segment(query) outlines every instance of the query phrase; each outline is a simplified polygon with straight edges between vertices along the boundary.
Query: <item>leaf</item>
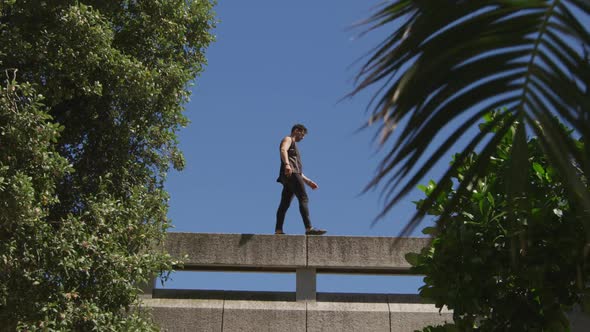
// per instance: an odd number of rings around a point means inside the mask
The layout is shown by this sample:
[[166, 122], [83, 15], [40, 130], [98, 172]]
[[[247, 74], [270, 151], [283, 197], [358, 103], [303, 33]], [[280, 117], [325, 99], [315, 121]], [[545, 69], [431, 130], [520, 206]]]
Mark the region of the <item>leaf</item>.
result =
[[508, 203], [516, 203], [518, 200], [526, 190], [526, 186], [528, 181], [528, 148], [525, 131], [524, 123], [522, 121], [518, 123], [514, 137], [508, 166], [506, 176], [507, 181], [505, 181], [507, 187], [506, 191], [508, 195]]
[[487, 199], [489, 203], [493, 208], [495, 204], [495, 202], [493, 196], [491, 192], [488, 192], [487, 195]]
[[544, 169], [539, 163], [535, 162], [533, 164], [533, 169], [534, 169], [536, 173], [539, 178], [543, 178], [544, 174], [545, 176], [545, 171]]
[[405, 256], [406, 261], [411, 265], [415, 267], [416, 265], [418, 267], [420, 254], [416, 253], [407, 253]]
[[438, 229], [435, 227], [425, 227], [422, 231], [423, 234], [429, 235], [433, 235], [433, 236], [437, 234], [438, 233]]
[[[557, 135], [557, 129], [548, 126], [548, 118], [555, 114], [574, 126], [573, 130], [585, 137], [590, 135], [590, 100], [587, 95], [585, 83], [590, 75], [590, 65], [582, 45], [590, 45], [590, 34], [583, 20], [590, 15], [590, 8], [585, 0], [543, 1], [509, 1], [498, 3], [471, 1], [450, 1], [441, 6], [433, 1], [387, 1], [368, 21], [368, 29], [391, 29], [385, 39], [374, 51], [360, 71], [352, 95], [373, 86], [379, 86], [366, 127], [374, 126], [384, 147], [387, 140], [394, 140], [380, 166], [380, 171], [369, 184], [369, 189], [384, 181], [388, 200], [379, 216], [382, 217], [448, 154], [449, 149], [457, 142], [469, 142], [464, 152], [475, 148], [484, 139], [471, 134], [477, 120], [494, 109], [505, 106], [507, 111], [516, 115], [525, 128], [541, 126], [545, 132], [555, 131], [541, 142], [546, 154], [552, 153], [551, 164], [562, 171], [566, 170], [565, 160], [588, 166], [587, 157], [572, 148], [567, 135]], [[568, 177], [567, 185], [585, 207], [590, 208], [590, 195], [581, 191], [581, 177]], [[520, 192], [523, 187], [523, 171], [513, 167], [507, 178], [512, 193]], [[482, 134], [501, 135], [495, 126], [481, 126]], [[526, 150], [519, 145], [511, 154], [516, 166], [523, 165], [517, 152]], [[427, 201], [410, 223], [418, 222], [429, 208]], [[461, 165], [453, 163], [445, 174], [454, 174]], [[458, 201], [448, 201], [447, 211], [457, 207]], [[440, 135], [448, 128], [456, 128], [451, 135]], [[433, 140], [442, 136], [448, 140]], [[412, 230], [413, 224], [403, 229]]]

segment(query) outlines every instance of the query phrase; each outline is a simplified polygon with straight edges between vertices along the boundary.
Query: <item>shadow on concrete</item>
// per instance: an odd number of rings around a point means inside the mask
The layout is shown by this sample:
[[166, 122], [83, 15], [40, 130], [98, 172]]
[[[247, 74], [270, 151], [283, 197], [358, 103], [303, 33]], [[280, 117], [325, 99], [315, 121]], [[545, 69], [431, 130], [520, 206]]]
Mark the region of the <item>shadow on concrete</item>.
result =
[[317, 302], [338, 302], [361, 303], [425, 303], [417, 294], [392, 294], [358, 293], [317, 293]]
[[251, 240], [254, 236], [254, 234], [241, 234], [239, 242], [239, 246], [243, 246], [244, 245]]
[[[249, 291], [234, 291], [212, 290], [190, 290], [168, 289], [154, 289], [153, 298], [186, 299], [219, 300], [269, 301], [277, 301], [296, 302], [296, 292]], [[426, 303], [417, 294], [382, 294], [348, 293], [317, 293], [317, 302], [337, 302], [360, 303]]]
[[234, 291], [212, 290], [189, 290], [167, 289], [154, 289], [153, 298], [189, 299], [194, 299], [213, 300], [211, 299], [224, 300], [273, 301], [295, 301], [296, 299], [295, 292], [281, 292], [259, 291]]

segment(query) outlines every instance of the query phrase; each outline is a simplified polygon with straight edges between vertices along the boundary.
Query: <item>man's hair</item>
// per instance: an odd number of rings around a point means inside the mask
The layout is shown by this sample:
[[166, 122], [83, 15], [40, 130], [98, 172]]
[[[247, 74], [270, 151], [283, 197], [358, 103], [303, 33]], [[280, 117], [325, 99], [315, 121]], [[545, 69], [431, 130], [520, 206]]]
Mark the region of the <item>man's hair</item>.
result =
[[302, 124], [295, 124], [292, 128], [291, 132], [293, 132], [297, 129], [301, 130], [305, 134], [307, 134], [308, 131], [306, 127]]

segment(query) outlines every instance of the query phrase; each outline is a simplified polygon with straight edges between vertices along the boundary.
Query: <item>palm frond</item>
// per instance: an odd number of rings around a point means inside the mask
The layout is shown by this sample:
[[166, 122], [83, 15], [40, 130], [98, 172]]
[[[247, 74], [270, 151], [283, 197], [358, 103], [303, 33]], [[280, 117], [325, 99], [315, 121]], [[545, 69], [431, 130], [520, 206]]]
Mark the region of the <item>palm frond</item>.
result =
[[[394, 143], [380, 164], [379, 170], [367, 189], [383, 184], [387, 200], [382, 216], [421, 181], [423, 176], [435, 166], [485, 111], [505, 105], [512, 114], [506, 127], [522, 119], [526, 127], [542, 137], [543, 148], [558, 170], [566, 174], [570, 191], [590, 210], [590, 194], [579, 184], [579, 176], [573, 176], [572, 163], [589, 166], [588, 155], [576, 151], [572, 139], [556, 126], [555, 116], [569, 124], [582, 138], [590, 137], [590, 100], [589, 96], [590, 66], [586, 53], [590, 43], [590, 33], [582, 21], [590, 16], [590, 3], [586, 0], [540, 1], [445, 1], [443, 5], [438, 2], [415, 0], [397, 0], [386, 4], [368, 21], [369, 29], [395, 28], [389, 37], [381, 43], [361, 69], [353, 94], [370, 87], [382, 85], [368, 123], [378, 127], [382, 144], [392, 139]], [[491, 150], [490, 142], [499, 142], [500, 131], [494, 132], [488, 127], [482, 134], [468, 140], [467, 148], [473, 149], [482, 143]], [[405, 229], [405, 235], [413, 229], [430, 206], [425, 203]], [[447, 126], [457, 126], [456, 132], [438, 143], [432, 140]], [[482, 153], [474, 177], [487, 167], [486, 154]], [[455, 162], [440, 181], [448, 181], [460, 162]], [[456, 120], [466, 116], [463, 124], [457, 125]], [[432, 147], [438, 148], [429, 154]]]

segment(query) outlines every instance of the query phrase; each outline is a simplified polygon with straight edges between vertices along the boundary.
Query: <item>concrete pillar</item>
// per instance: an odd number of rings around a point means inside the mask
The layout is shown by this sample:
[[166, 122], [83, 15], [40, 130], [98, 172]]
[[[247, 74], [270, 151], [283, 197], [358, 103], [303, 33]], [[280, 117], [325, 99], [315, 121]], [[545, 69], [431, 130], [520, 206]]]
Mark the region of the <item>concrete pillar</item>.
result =
[[296, 271], [296, 301], [316, 301], [316, 268], [297, 268]]

